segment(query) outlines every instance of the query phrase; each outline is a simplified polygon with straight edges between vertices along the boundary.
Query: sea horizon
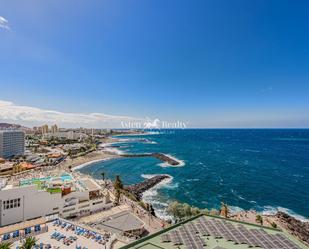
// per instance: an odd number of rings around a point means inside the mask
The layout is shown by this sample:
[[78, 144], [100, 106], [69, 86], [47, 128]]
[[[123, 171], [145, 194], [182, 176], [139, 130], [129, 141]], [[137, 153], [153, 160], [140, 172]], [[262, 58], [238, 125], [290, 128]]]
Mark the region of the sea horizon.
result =
[[[158, 174], [169, 174], [173, 180], [155, 187], [144, 194], [143, 199], [153, 205], [159, 216], [167, 218], [166, 210], [167, 204], [172, 200], [177, 200], [201, 208], [219, 208], [222, 201], [226, 202], [232, 211], [236, 211], [253, 209], [266, 214], [273, 214], [280, 210], [302, 220], [308, 220], [309, 209], [304, 204], [309, 201], [304, 190], [309, 187], [308, 178], [308, 167], [309, 157], [304, 154], [309, 145], [309, 134], [308, 129], [233, 129], [168, 129], [154, 132], [149, 134], [122, 136], [119, 142], [115, 143], [114, 152], [125, 153], [162, 152], [173, 156], [185, 164], [181, 167], [173, 167], [166, 165], [153, 158], [123, 158], [94, 163], [79, 170], [95, 177], [99, 171], [103, 171], [112, 178], [117, 174], [121, 176], [125, 184], [133, 184], [139, 182], [148, 177]], [[265, 184], [264, 188], [259, 186]], [[297, 148], [297, 152], [292, 153]], [[205, 191], [200, 190], [205, 187]]]

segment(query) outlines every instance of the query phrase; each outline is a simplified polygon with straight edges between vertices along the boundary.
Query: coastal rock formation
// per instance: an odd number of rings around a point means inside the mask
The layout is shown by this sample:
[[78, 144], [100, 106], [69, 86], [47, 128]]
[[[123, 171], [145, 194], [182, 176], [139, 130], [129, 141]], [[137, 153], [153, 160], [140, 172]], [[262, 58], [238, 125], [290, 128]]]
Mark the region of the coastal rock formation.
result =
[[157, 175], [153, 177], [142, 182], [137, 184], [131, 185], [125, 188], [126, 190], [132, 194], [139, 200], [141, 200], [142, 196], [142, 194], [164, 180], [170, 178], [170, 176], [166, 175]]
[[292, 235], [298, 238], [304, 242], [308, 245], [309, 245], [309, 222], [303, 222], [299, 220], [298, 220], [291, 216], [285, 213], [279, 211], [276, 215], [276, 217], [283, 227], [287, 229]]
[[179, 161], [178, 161], [174, 159], [169, 156], [162, 153], [146, 153], [142, 154], [123, 154], [120, 156], [127, 157], [153, 157], [158, 159], [169, 164], [170, 165], [174, 166], [178, 166], [180, 164]]
[[169, 164], [170, 165], [175, 166], [179, 165], [179, 162], [172, 158], [164, 154], [160, 153], [152, 153], [151, 155], [156, 158], [160, 160]]

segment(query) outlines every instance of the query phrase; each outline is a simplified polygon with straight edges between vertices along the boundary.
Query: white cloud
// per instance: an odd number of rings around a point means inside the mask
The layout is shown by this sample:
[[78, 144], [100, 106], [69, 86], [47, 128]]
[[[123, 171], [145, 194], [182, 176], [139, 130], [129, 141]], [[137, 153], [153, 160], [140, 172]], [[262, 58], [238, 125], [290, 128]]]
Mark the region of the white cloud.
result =
[[43, 123], [52, 124], [56, 123], [57, 124], [64, 127], [83, 127], [114, 128], [121, 127], [121, 122], [142, 122], [146, 120], [142, 118], [137, 118], [125, 116], [118, 116], [108, 115], [100, 113], [91, 113], [87, 114], [83, 113], [66, 113], [58, 111], [41, 109], [39, 108], [14, 104], [13, 102], [0, 100], [0, 122], [12, 122], [24, 125], [32, 126], [33, 125], [42, 125]]
[[10, 30], [10, 28], [8, 22], [4, 17], [0, 16], [0, 28], [7, 29], [5, 30]]

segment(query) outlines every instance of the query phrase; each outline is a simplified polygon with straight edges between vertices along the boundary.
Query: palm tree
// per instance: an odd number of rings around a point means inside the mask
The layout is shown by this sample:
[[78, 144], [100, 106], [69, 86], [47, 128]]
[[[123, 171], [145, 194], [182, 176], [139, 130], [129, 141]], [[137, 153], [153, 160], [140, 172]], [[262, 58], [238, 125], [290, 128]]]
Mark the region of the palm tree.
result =
[[123, 190], [123, 185], [119, 175], [116, 175], [116, 178], [114, 183], [115, 195], [115, 203], [118, 204], [119, 204], [119, 201], [122, 188]]
[[0, 244], [0, 249], [8, 249], [12, 248], [12, 243], [6, 242], [4, 242]]
[[220, 215], [225, 217], [226, 219], [228, 216], [229, 212], [228, 205], [225, 203], [221, 202], [221, 206]]
[[102, 179], [104, 182], [105, 178], [105, 173], [103, 172], [101, 172]]
[[114, 184], [114, 188], [117, 189], [121, 189], [119, 190], [123, 189], [123, 185], [119, 175], [116, 175], [116, 178]]
[[38, 240], [34, 237], [30, 237], [26, 238], [23, 242], [23, 243], [21, 247], [21, 249], [33, 249], [37, 241]]
[[256, 222], [261, 224], [262, 226], [263, 224], [263, 219], [261, 215], [257, 215], [256, 218]]

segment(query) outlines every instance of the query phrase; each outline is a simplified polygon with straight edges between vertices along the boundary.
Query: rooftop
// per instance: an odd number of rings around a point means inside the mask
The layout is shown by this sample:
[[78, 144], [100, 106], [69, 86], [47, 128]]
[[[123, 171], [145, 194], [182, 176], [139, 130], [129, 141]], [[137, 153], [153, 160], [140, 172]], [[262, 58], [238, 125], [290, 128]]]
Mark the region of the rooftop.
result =
[[34, 174], [29, 174], [27, 179], [21, 178], [23, 179], [16, 179], [12, 181], [8, 182], [4, 180], [0, 183], [0, 189], [4, 190], [28, 186], [36, 186], [40, 190], [46, 190], [52, 193], [56, 192], [53, 190], [59, 190], [61, 193], [61, 189], [66, 188], [70, 189], [70, 191], [82, 191], [80, 192], [87, 191], [92, 192], [101, 190], [101, 186], [94, 181], [94, 180], [87, 177], [80, 178], [67, 173], [60, 174], [50, 175], [38, 174], [40, 175]]
[[180, 249], [244, 249], [248, 248], [281, 249], [305, 249], [307, 247], [290, 235], [280, 230], [276, 229], [267, 228], [255, 225], [212, 216], [201, 215], [178, 224], [123, 247], [123, 249], [132, 248], [137, 248], [150, 249], [161, 248], [172, 249], [176, 247]]
[[123, 211], [125, 212], [118, 213], [114, 215], [109, 216], [109, 217], [99, 221], [95, 223], [97, 224], [92, 224], [92, 226], [99, 228], [97, 229], [108, 231], [112, 233], [119, 233], [128, 232], [136, 230], [141, 229], [144, 227], [144, 222], [135, 216], [131, 213], [127, 211]]

